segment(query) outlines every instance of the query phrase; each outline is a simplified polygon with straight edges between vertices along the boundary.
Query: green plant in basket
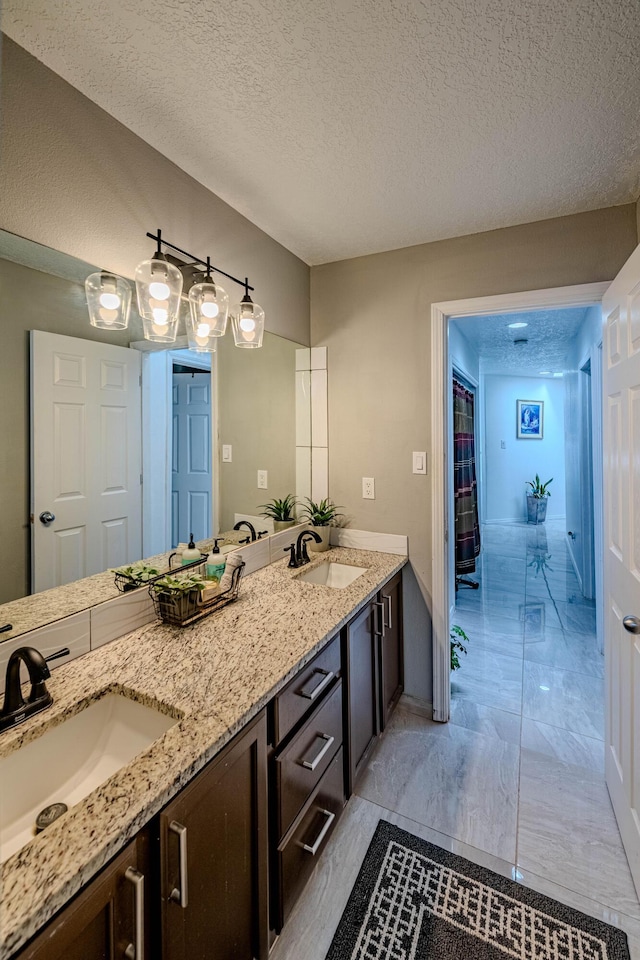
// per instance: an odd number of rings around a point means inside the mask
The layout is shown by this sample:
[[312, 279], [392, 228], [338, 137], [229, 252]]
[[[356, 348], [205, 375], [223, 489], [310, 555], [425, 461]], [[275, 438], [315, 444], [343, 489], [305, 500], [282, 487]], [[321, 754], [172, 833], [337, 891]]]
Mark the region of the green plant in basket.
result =
[[262, 516], [266, 517], [278, 522], [284, 522], [295, 521], [294, 508], [298, 505], [298, 501], [293, 494], [289, 494], [282, 499], [275, 498], [267, 503], [259, 506], [262, 508]]
[[202, 577], [196, 575], [186, 576], [174, 576], [168, 575], [153, 583], [153, 589], [159, 594], [170, 594], [174, 593], [181, 594], [189, 593], [193, 591], [201, 592], [207, 585], [205, 581]]
[[125, 565], [118, 568], [114, 568], [111, 572], [121, 575], [140, 582], [146, 582], [153, 577], [160, 575], [160, 570], [143, 562], [139, 562], [129, 565]]

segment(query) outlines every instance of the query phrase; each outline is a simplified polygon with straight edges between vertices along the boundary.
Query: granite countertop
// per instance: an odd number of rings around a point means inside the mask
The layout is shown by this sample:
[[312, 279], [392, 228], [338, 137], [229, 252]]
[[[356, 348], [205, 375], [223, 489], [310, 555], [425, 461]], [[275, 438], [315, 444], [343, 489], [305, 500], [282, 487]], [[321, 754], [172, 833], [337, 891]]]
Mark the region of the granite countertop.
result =
[[[122, 693], [177, 718], [177, 722], [156, 742], [4, 863], [0, 873], [0, 960], [5, 960], [29, 939], [157, 813], [240, 730], [384, 583], [406, 563], [406, 557], [339, 547], [318, 556], [303, 570], [289, 570], [285, 559], [261, 569], [241, 582], [239, 600], [192, 626], [181, 629], [156, 623], [147, 625], [56, 670], [47, 684], [54, 698], [53, 707], [0, 735], [0, 758], [112, 691]], [[333, 561], [364, 567], [368, 570], [344, 590], [296, 581], [300, 575], [329, 558]]]

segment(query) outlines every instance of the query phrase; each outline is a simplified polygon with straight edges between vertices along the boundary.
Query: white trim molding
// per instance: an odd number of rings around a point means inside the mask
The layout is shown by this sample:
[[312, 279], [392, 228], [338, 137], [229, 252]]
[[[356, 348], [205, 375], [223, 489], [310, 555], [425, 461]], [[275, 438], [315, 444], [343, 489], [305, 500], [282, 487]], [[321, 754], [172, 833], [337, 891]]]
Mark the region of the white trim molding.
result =
[[448, 480], [449, 476], [448, 449], [449, 423], [447, 400], [448, 374], [447, 324], [450, 318], [593, 305], [599, 303], [610, 284], [603, 282], [435, 303], [431, 306], [431, 388], [430, 392], [432, 469], [431, 529], [432, 541], [432, 625], [433, 647], [433, 719], [446, 723], [450, 716], [449, 582], [448, 556], [449, 526]]

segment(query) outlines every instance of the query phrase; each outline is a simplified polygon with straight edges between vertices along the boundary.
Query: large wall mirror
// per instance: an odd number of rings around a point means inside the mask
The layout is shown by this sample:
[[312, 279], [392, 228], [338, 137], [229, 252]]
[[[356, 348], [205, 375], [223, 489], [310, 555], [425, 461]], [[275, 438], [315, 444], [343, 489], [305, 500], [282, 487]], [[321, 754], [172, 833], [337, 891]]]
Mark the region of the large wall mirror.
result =
[[[93, 575], [112, 566], [167, 551], [193, 531], [197, 538], [208, 538], [230, 530], [239, 517], [260, 517], [261, 504], [289, 493], [308, 494], [300, 485], [300, 449], [296, 450], [296, 423], [308, 416], [296, 401], [296, 361], [299, 367], [301, 345], [266, 332], [261, 350], [236, 349], [230, 334], [221, 339], [216, 355], [190, 354], [179, 340], [164, 351], [137, 351], [141, 377], [138, 413], [108, 416], [96, 425], [100, 450], [121, 434], [123, 425], [131, 426], [128, 450], [115, 458], [113, 492], [123, 485], [117, 473], [129, 456], [144, 463], [137, 556], [127, 555], [126, 539], [112, 522], [112, 553], [92, 550], [89, 526], [81, 550], [69, 535], [65, 548], [75, 557], [78, 578]], [[34, 498], [31, 475], [35, 462], [41, 474], [63, 474], [70, 503], [85, 479], [75, 459], [73, 412], [62, 401], [63, 416], [70, 416], [70, 426], [62, 444], [52, 447], [46, 431], [32, 431], [32, 418], [50, 402], [45, 375], [34, 361], [33, 330], [48, 335], [55, 349], [70, 339], [71, 349], [59, 351], [67, 383], [72, 385], [76, 367], [71, 360], [92, 344], [131, 349], [131, 344], [143, 342], [141, 321], [134, 315], [127, 330], [112, 334], [89, 326], [83, 281], [97, 267], [0, 230], [0, 285], [3, 307], [3, 410], [0, 422], [0, 477], [2, 493], [2, 539], [5, 549], [5, 574], [0, 582], [0, 605], [32, 594], [39, 547], [32, 548], [32, 527], [41, 523], [39, 516], [48, 506]], [[116, 361], [101, 368], [113, 370], [113, 385], [121, 382]], [[272, 532], [272, 525], [264, 520], [260, 529]], [[93, 380], [87, 365], [84, 375], [86, 383]], [[259, 472], [267, 485], [259, 487]]]

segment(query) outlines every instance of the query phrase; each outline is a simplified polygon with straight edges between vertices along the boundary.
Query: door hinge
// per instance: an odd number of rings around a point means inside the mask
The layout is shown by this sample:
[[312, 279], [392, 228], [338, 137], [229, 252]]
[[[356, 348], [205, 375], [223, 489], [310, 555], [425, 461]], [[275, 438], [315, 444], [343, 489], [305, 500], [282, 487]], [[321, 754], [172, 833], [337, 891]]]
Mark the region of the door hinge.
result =
[[139, 374], [139, 386], [142, 386], [142, 376], [143, 375]]
[[143, 476], [141, 472], [140, 474], [140, 479], [139, 481], [141, 486], [143, 483]]

